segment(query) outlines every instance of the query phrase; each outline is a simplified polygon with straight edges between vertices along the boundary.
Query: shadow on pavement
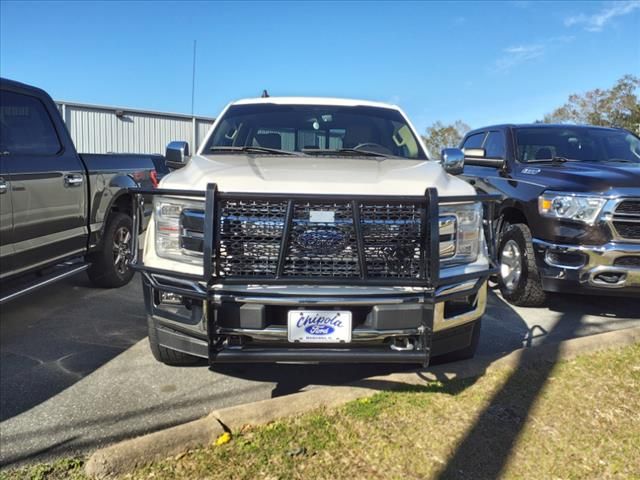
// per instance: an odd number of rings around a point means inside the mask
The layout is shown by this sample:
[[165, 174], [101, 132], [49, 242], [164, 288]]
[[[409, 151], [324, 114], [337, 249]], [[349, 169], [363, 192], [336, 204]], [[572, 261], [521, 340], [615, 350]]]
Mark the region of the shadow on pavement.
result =
[[545, 308], [526, 308], [510, 306], [495, 290], [489, 293], [487, 311], [483, 319], [483, 326], [478, 355], [493, 355], [499, 353], [508, 353], [519, 348], [539, 345], [553, 341], [560, 341], [580, 336], [590, 335], [637, 325], [640, 318], [640, 299], [586, 295], [551, 294]]
[[134, 278], [130, 284], [117, 290], [117, 297], [113, 295], [114, 290], [93, 288], [83, 274], [39, 290], [37, 296], [22, 297], [1, 307], [0, 342], [0, 421], [4, 421], [41, 403], [77, 382], [145, 337], [147, 332], [139, 278]]
[[416, 365], [381, 365], [371, 364], [361, 365], [353, 364], [337, 365], [269, 364], [221, 365], [212, 366], [212, 370], [216, 373], [249, 380], [275, 383], [271, 396], [273, 398], [298, 392], [303, 390], [310, 386], [320, 386], [341, 385], [350, 383], [373, 376], [385, 375], [397, 372], [408, 372], [416, 369]]
[[556, 329], [563, 329], [563, 335], [575, 335], [582, 325], [583, 309], [574, 306], [564, 310], [554, 327], [545, 335], [539, 344], [544, 345], [548, 355], [546, 360], [533, 363], [534, 351], [530, 349], [525, 349], [518, 366], [499, 390], [491, 399], [488, 405], [479, 415], [475, 423], [458, 445], [452, 457], [436, 477], [440, 480], [459, 479], [491, 479], [500, 478], [507, 464], [520, 435], [529, 417], [529, 413], [536, 402], [557, 362], [561, 345], [555, 341]]
[[551, 294], [546, 307], [553, 312], [559, 312], [567, 315], [564, 319], [578, 319], [588, 315], [604, 317], [613, 319], [624, 318], [640, 318], [640, 298], [593, 295], [564, 294]]

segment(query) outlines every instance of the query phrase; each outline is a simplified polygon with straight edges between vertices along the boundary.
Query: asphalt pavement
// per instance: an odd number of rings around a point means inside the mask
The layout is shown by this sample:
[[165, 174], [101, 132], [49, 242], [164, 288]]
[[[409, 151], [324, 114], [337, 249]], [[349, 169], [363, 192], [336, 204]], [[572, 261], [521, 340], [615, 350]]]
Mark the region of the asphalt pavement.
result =
[[[287, 394], [321, 385], [335, 385], [371, 376], [403, 370], [410, 367], [356, 365], [338, 366], [262, 365], [221, 366], [212, 371], [205, 367], [178, 368], [165, 366], [154, 360], [148, 348], [140, 282], [137, 277], [129, 286], [116, 290], [96, 289], [81, 275], [0, 307], [0, 467], [66, 455], [80, 455], [115, 441], [167, 427], [200, 417], [214, 409]], [[574, 295], [552, 296], [548, 308], [534, 309], [512, 307], [492, 292], [484, 321], [478, 356], [505, 354], [518, 348], [640, 325], [640, 299]]]

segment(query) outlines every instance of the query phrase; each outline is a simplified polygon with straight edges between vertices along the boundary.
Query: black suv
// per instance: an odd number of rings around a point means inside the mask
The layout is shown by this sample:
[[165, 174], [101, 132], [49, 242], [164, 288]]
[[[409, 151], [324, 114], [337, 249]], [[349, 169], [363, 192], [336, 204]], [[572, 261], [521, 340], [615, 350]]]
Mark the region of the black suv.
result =
[[481, 192], [502, 194], [503, 199], [496, 211], [497, 219], [498, 256], [501, 270], [498, 280], [503, 296], [514, 305], [537, 306], [544, 303], [547, 291], [608, 294], [635, 296], [640, 294], [640, 138], [627, 130], [588, 126], [534, 124], [530, 125], [501, 125], [482, 128], [469, 132], [460, 144], [466, 154], [463, 176]]

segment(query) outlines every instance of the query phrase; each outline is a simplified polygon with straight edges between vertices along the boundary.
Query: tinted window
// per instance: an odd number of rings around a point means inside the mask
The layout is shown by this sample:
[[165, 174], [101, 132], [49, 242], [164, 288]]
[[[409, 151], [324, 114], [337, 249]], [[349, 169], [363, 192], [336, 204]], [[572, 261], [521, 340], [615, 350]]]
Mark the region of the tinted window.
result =
[[466, 139], [463, 145], [463, 148], [481, 148], [484, 140], [485, 134], [484, 132], [481, 133], [473, 134]]
[[413, 159], [426, 159], [416, 137], [399, 111], [393, 109], [359, 106], [304, 105], [253, 104], [232, 106], [226, 112], [207, 143], [205, 153], [212, 152], [212, 147], [235, 146], [233, 147], [257, 146], [286, 151], [353, 149], [357, 148], [361, 150]]
[[27, 155], [53, 155], [60, 151], [61, 146], [50, 117], [41, 101], [34, 97], [7, 91], [0, 91], [0, 148], [10, 154]]
[[518, 160], [525, 162], [531, 161], [550, 160], [554, 157], [564, 157], [569, 160], [586, 161], [615, 161], [640, 162], [640, 139], [626, 131], [583, 127], [541, 127], [539, 128], [524, 128], [516, 130], [517, 152]]
[[486, 158], [505, 158], [505, 134], [501, 131], [490, 131], [484, 145], [486, 152]]

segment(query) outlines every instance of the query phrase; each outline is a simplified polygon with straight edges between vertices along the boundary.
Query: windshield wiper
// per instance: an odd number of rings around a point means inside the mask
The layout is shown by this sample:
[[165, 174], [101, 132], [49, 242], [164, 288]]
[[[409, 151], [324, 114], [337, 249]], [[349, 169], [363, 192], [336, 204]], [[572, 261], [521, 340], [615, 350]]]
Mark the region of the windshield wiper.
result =
[[272, 154], [291, 155], [295, 155], [300, 152], [295, 152], [284, 150], [264, 147], [258, 146], [214, 146], [209, 148], [210, 151], [215, 152], [226, 152], [249, 153], [261, 153]]
[[564, 163], [570, 161], [575, 161], [577, 160], [567, 158], [562, 156], [554, 156], [554, 157], [546, 159], [539, 159], [529, 160], [525, 163], [540, 163], [545, 162], [556, 163]]
[[390, 158], [394, 156], [386, 154], [351, 148], [333, 149], [323, 149], [307, 148], [303, 148], [302, 152], [307, 154], [326, 155], [340, 155], [345, 154], [357, 156], [362, 156], [381, 157]]

